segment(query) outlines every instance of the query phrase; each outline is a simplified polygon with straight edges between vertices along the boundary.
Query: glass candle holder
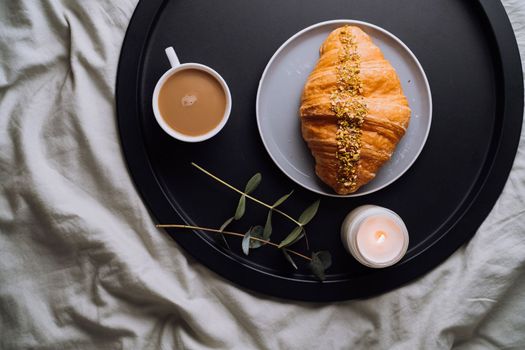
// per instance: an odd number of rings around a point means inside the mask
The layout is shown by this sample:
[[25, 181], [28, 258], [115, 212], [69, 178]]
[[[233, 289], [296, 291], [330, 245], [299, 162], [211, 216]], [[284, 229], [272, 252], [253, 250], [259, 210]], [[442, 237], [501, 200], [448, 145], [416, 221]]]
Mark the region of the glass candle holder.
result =
[[382, 268], [394, 265], [406, 254], [408, 248], [409, 238], [408, 231], [402, 219], [394, 212], [386, 208], [374, 205], [364, 205], [355, 209], [348, 214], [343, 222], [341, 229], [341, 236], [343, 244], [346, 249], [357, 261], [366, 266], [373, 268]]

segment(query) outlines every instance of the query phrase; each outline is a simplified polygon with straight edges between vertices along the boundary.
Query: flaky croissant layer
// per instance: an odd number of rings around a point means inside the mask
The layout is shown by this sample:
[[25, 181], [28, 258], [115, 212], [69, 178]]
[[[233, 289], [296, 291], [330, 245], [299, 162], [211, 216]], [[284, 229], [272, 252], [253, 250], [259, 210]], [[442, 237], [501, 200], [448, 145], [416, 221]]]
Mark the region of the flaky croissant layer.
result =
[[356, 26], [343, 26], [331, 32], [320, 48], [320, 58], [305, 85], [301, 99], [300, 114], [303, 138], [307, 143], [316, 162], [315, 170], [320, 179], [335, 190], [339, 194], [348, 194], [354, 192], [374, 178], [378, 170], [391, 156], [396, 146], [408, 127], [411, 111], [401, 86], [397, 73], [368, 35]]

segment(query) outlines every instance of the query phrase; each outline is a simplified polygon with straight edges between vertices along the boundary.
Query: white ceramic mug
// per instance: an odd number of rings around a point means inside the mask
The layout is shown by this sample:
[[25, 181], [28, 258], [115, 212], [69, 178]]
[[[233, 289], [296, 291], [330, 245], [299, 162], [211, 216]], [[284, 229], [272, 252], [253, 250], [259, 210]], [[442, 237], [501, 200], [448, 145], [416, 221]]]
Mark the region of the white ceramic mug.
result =
[[[172, 137], [181, 141], [190, 142], [199, 142], [209, 139], [217, 134], [224, 126], [228, 120], [231, 110], [231, 96], [229, 88], [225, 81], [218, 72], [207, 66], [196, 63], [187, 63], [181, 64], [173, 48], [174, 47], [167, 47], [165, 52], [171, 65], [170, 69], [164, 73], [158, 81], [155, 87], [152, 100], [153, 111], [157, 122], [164, 131]], [[171, 76], [180, 71], [187, 69], [197, 69], [205, 72], [216, 79], [220, 84], [224, 91], [226, 100], [226, 106], [225, 111], [220, 123], [214, 128], [205, 134], [194, 136], [187, 135], [179, 132], [170, 127], [161, 115], [158, 104], [158, 99], [160, 91], [165, 83]]]

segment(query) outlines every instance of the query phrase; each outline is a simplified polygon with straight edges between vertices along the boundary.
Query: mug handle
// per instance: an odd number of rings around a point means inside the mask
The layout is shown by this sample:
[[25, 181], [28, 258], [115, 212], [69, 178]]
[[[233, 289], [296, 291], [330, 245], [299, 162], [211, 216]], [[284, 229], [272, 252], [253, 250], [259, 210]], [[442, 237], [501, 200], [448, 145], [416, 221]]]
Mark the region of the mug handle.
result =
[[180, 62], [176, 54], [174, 49], [170, 46], [165, 49], [165, 52], [172, 68], [180, 65]]

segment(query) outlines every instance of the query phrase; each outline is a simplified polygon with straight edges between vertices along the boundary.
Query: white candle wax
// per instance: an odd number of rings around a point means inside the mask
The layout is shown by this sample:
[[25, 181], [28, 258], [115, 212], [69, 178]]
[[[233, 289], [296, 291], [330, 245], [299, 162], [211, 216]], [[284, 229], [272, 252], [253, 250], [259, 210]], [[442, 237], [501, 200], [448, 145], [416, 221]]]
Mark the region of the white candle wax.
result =
[[403, 221], [397, 214], [390, 210], [382, 207], [370, 205], [366, 205], [357, 208], [348, 214], [343, 223], [341, 231], [342, 240], [345, 247], [358, 261], [367, 266], [376, 268], [380, 268], [390, 266], [399, 261], [405, 254], [407, 250], [409, 238], [407, 229]]

